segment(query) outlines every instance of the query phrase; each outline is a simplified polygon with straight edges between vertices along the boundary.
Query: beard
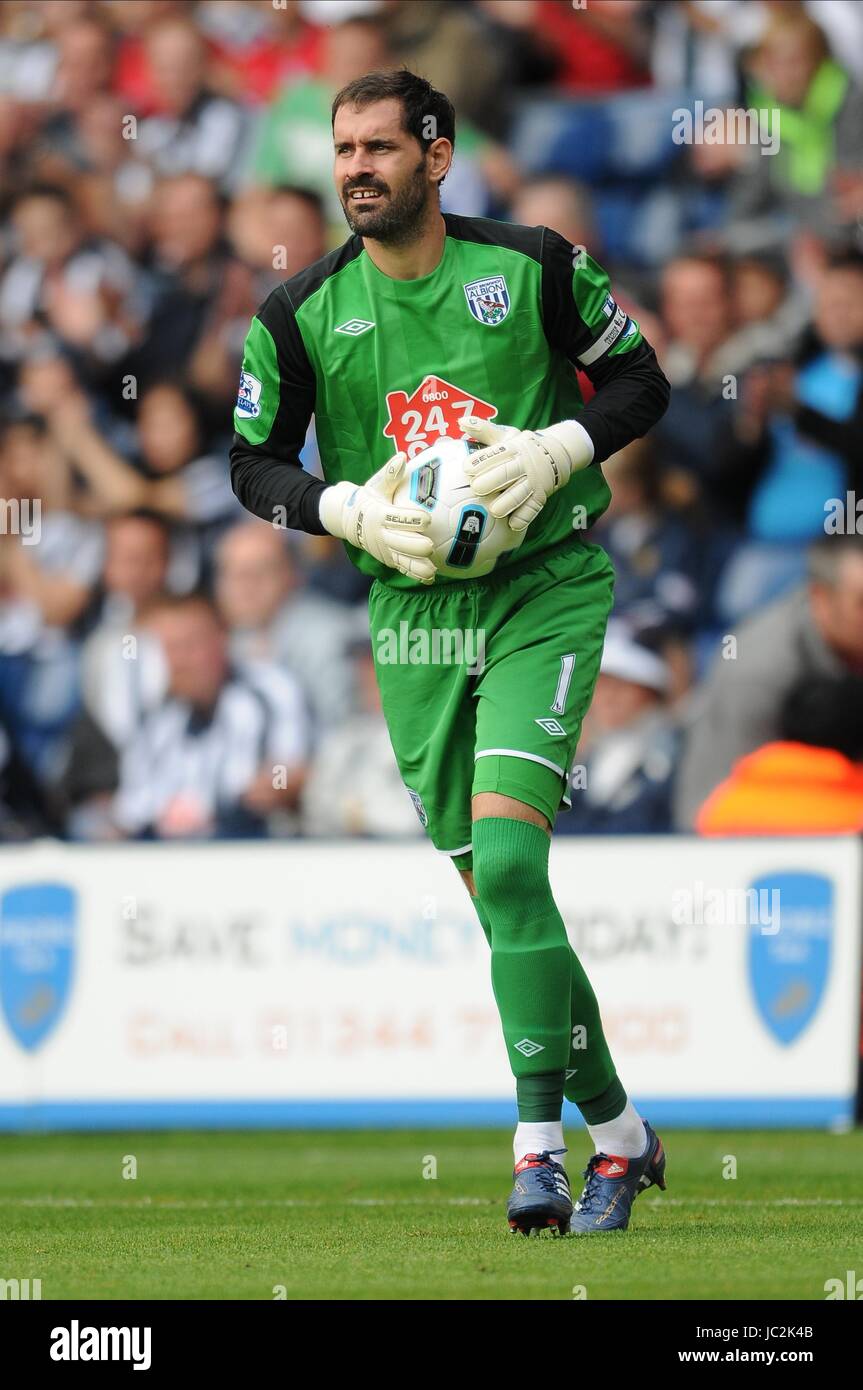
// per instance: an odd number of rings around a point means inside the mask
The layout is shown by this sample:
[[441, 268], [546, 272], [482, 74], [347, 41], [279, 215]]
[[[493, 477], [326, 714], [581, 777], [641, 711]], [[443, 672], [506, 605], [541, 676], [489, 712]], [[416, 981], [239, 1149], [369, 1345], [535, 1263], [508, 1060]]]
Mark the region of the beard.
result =
[[[353, 233], [391, 245], [407, 244], [417, 237], [425, 221], [434, 189], [427, 183], [425, 159], [416, 166], [395, 195], [383, 184], [366, 180], [351, 185], [342, 195], [342, 206], [349, 227]], [[372, 188], [386, 195], [386, 201], [355, 205], [349, 201], [349, 193], [358, 188]]]

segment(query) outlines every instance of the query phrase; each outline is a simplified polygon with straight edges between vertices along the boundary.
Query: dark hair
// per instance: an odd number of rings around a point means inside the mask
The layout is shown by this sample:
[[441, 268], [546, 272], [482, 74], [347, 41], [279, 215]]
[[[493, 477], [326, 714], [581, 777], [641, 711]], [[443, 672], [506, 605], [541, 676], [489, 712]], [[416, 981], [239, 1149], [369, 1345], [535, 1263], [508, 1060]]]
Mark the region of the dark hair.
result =
[[27, 430], [41, 438], [46, 438], [49, 433], [49, 427], [46, 418], [41, 414], [29, 410], [23, 407], [12, 407], [0, 420], [0, 443], [5, 443], [7, 436], [14, 430]]
[[28, 201], [36, 199], [49, 200], [58, 203], [69, 213], [77, 213], [77, 204], [72, 192], [64, 186], [57, 184], [45, 182], [36, 182], [22, 188], [13, 198], [11, 206], [13, 210]]
[[827, 266], [827, 271], [847, 270], [863, 275], [863, 252], [852, 246], [847, 246], [832, 252], [828, 257]]
[[[432, 142], [438, 138], [447, 138], [454, 147], [455, 141], [455, 112], [452, 103], [446, 95], [436, 89], [425, 79], [404, 67], [397, 70], [372, 72], [349, 83], [338, 92], [333, 100], [331, 117], [333, 126], [336, 114], [342, 105], [349, 104], [361, 108], [376, 102], [394, 99], [401, 102], [403, 116], [403, 129], [417, 140], [425, 153]], [[429, 133], [429, 118], [433, 133]]]
[[128, 511], [114, 513], [107, 518], [106, 526], [110, 527], [116, 524], [131, 521], [144, 523], [159, 531], [166, 544], [170, 543], [171, 527], [164, 515], [148, 508], [141, 507]]
[[199, 442], [202, 446], [206, 436], [205, 427], [205, 404], [200, 393], [188, 383], [175, 377], [159, 375], [152, 378], [145, 383], [138, 399], [138, 409], [146, 398], [157, 391], [169, 391], [179, 396], [193, 418]]
[[281, 183], [271, 187], [270, 192], [273, 197], [293, 197], [304, 203], [322, 223], [325, 219], [325, 208], [324, 199], [318, 191], [305, 186]]
[[860, 713], [863, 708], [863, 678], [851, 675], [837, 677], [807, 675], [790, 689], [780, 711], [779, 732], [783, 739], [840, 752], [854, 762], [863, 760], [863, 721]]
[[156, 612], [180, 612], [198, 609], [205, 612], [220, 628], [225, 629], [225, 623], [218, 608], [207, 591], [200, 587], [183, 594], [179, 594], [169, 591], [163, 592], [150, 599], [144, 606], [141, 617], [148, 619]]
[[840, 563], [845, 556], [856, 554], [863, 555], [863, 535], [856, 532], [850, 532], [843, 534], [825, 534], [818, 537], [810, 543], [807, 552], [807, 573], [810, 583], [818, 583], [832, 587], [836, 584]]

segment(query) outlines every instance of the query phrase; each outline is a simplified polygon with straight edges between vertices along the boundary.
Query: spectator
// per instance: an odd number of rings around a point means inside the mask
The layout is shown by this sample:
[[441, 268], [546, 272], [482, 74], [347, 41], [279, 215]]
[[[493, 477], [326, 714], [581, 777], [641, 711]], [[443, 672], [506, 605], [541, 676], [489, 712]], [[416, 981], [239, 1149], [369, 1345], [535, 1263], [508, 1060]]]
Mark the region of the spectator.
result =
[[[167, 20], [188, 18], [192, 6], [189, 0], [136, 0], [131, 6], [127, 0], [101, 0], [118, 35], [119, 47], [115, 77], [115, 87], [126, 108], [143, 116], [161, 112], [161, 99], [151, 61], [149, 38], [152, 32]], [[215, 48], [208, 45], [208, 51], [215, 56]]]
[[744, 383], [739, 409], [729, 421], [727, 444], [720, 457], [722, 482], [728, 501], [735, 503], [748, 538], [723, 578], [720, 607], [727, 621], [734, 621], [804, 578], [801, 544], [822, 534], [830, 499], [841, 502], [844, 514], [846, 492], [863, 489], [863, 468], [858, 447], [863, 422], [863, 256], [851, 253], [836, 258], [819, 281], [812, 328], [793, 368], [791, 361], [755, 368]]
[[[389, 45], [396, 61], [422, 73], [438, 90], [445, 91], [459, 114], [460, 121], [468, 121], [491, 134], [498, 135], [503, 131], [508, 96], [507, 49], [503, 45], [489, 41], [473, 8], [438, 4], [433, 0], [392, 0], [386, 10], [386, 31]], [[528, 28], [523, 38], [527, 45], [533, 45], [533, 36]]]
[[110, 92], [113, 71], [114, 47], [110, 28], [99, 18], [85, 14], [74, 22], [66, 25], [58, 35], [58, 62], [53, 85], [55, 109], [42, 126], [35, 158], [42, 161], [41, 178], [56, 178], [82, 164], [79, 127], [90, 105]]
[[646, 23], [647, 11], [641, 0], [590, 0], [589, 4], [577, 9], [564, 0], [536, 0], [534, 23], [536, 33], [558, 58], [557, 86], [566, 94], [579, 96], [625, 90], [649, 84], [649, 29]]
[[601, 260], [601, 252], [589, 190], [570, 178], [560, 175], [537, 175], [522, 182], [510, 209], [510, 218], [513, 223], [530, 226], [547, 226], [576, 245], [585, 245], [595, 259]]
[[863, 679], [852, 675], [839, 678], [808, 676], [789, 691], [779, 718], [779, 741], [765, 745], [737, 762], [730, 776], [713, 791], [699, 811], [694, 826], [703, 835], [833, 835], [863, 832]]
[[244, 339], [249, 320], [275, 286], [326, 254], [326, 228], [320, 195], [306, 189], [283, 186], [272, 189], [254, 188], [236, 197], [228, 214], [227, 233], [234, 258], [225, 265], [222, 285], [217, 293], [188, 367], [189, 378], [199, 389], [216, 398], [226, 416], [236, 396]]
[[663, 272], [661, 282], [661, 309], [666, 345], [657, 352], [673, 388], [669, 409], [653, 433], [666, 470], [681, 473], [688, 481], [691, 498], [703, 496], [721, 512], [722, 481], [717, 475], [718, 438], [728, 415], [727, 395], [723, 399], [723, 388], [729, 365], [722, 353], [732, 334], [731, 289], [728, 267], [718, 256], [684, 255], [672, 261]]
[[168, 673], [168, 690], [162, 701], [144, 716], [135, 737], [121, 759], [119, 788], [113, 805], [117, 828], [129, 836], [168, 839], [261, 836], [277, 812], [295, 810], [305, 775], [307, 740], [305, 716], [297, 687], [288, 675], [266, 664], [231, 667], [227, 634], [213, 606], [202, 596], [158, 600], [147, 612], [146, 622], [162, 645]]
[[67, 831], [76, 840], [112, 838], [111, 800], [118, 783], [120, 753], [131, 744], [144, 715], [164, 697], [167, 677], [161, 649], [152, 634], [139, 630], [139, 614], [164, 591], [167, 579], [170, 541], [165, 521], [153, 514], [141, 513], [113, 517], [106, 525], [106, 550], [99, 619], [84, 644], [81, 656], [82, 710], [69, 731], [66, 761], [60, 785], [65, 804]]
[[196, 19], [217, 50], [217, 56], [211, 65], [212, 80], [224, 94], [253, 107], [269, 101], [281, 85], [313, 75], [319, 66], [322, 32], [318, 25], [309, 23], [302, 11], [300, 0], [285, 0], [277, 6], [268, 0], [206, 0], [197, 6]]
[[156, 642], [136, 630], [142, 613], [167, 589], [171, 538], [165, 522], [156, 514], [141, 512], [115, 516], [106, 525], [106, 550], [99, 617], [84, 644], [82, 655], [82, 691], [85, 709], [117, 750], [127, 745], [140, 721], [141, 712], [165, 692], [165, 670]]
[[800, 8], [776, 8], [765, 32], [750, 58], [750, 71], [754, 80], [747, 95], [747, 107], [779, 113], [770, 118], [781, 134], [777, 154], [763, 158], [757, 145], [752, 147], [746, 170], [740, 175], [732, 213], [736, 220], [771, 219], [779, 243], [803, 226], [825, 234], [836, 233], [835, 209], [828, 196], [836, 172], [859, 173], [863, 165], [860, 132], [863, 127], [863, 89], [855, 86], [847, 71], [830, 54], [827, 38], [817, 22]]
[[142, 386], [170, 371], [180, 377], [209, 324], [213, 303], [217, 300], [228, 271], [229, 256], [224, 237], [224, 204], [211, 180], [190, 174], [162, 180], [154, 193], [150, 222], [153, 307], [148, 335], [130, 362], [131, 372]]
[[855, 251], [835, 255], [818, 284], [811, 335], [803, 346], [795, 393], [794, 422], [799, 434], [816, 443], [844, 465], [841, 483], [863, 495], [863, 463], [860, 452], [860, 441], [863, 434], [863, 254]]
[[206, 84], [207, 49], [201, 34], [191, 20], [176, 17], [166, 19], [151, 28], [146, 37], [146, 51], [158, 109], [142, 120], [138, 136], [141, 156], [149, 162], [157, 174], [163, 176], [193, 173], [209, 178], [226, 188], [234, 186], [240, 171], [240, 157], [245, 129], [243, 113], [236, 104], [209, 91]]
[[57, 186], [37, 185], [22, 193], [14, 203], [11, 223], [17, 249], [0, 280], [0, 328], [3, 338], [2, 357], [17, 362], [37, 344], [53, 337], [72, 352], [94, 373], [120, 358], [140, 334], [145, 313], [130, 260], [119, 246], [87, 237], [71, 194]]
[[358, 639], [352, 650], [355, 681], [351, 714], [325, 733], [303, 792], [302, 803], [303, 825], [306, 834], [322, 836], [417, 837], [423, 832], [397, 768], [381, 709], [369, 638]]
[[699, 604], [700, 558], [703, 548], [697, 533], [679, 514], [666, 507], [662, 493], [661, 474], [651, 440], [637, 439], [602, 464], [612, 490], [611, 504], [596, 526], [596, 539], [610, 554], [615, 566], [615, 615], [625, 620], [631, 629], [673, 629], [684, 632], [692, 628]]
[[863, 675], [863, 536], [855, 535], [823, 537], [809, 548], [809, 583], [752, 616], [735, 635], [728, 635], [703, 686], [694, 695], [675, 796], [675, 817], [678, 828], [691, 828], [700, 806], [741, 757], [780, 736], [780, 711], [787, 693], [797, 682], [819, 676]]
[[40, 417], [24, 417], [8, 424], [0, 437], [0, 493], [4, 509], [0, 554], [0, 713], [17, 750], [40, 779], [47, 780], [57, 772], [65, 732], [77, 708], [79, 691], [79, 638], [77, 627], [89, 605], [101, 567], [103, 540], [100, 526], [75, 515], [71, 476]]
[[222, 617], [229, 628], [231, 653], [234, 660], [265, 660], [289, 671], [300, 687], [317, 730], [325, 730], [350, 718], [355, 691], [353, 677], [346, 651], [365, 617], [364, 611], [347, 608], [313, 591], [303, 589], [283, 533], [265, 523], [252, 520], [232, 528], [221, 541], [217, 553], [215, 592]]
[[30, 769], [17, 752], [0, 716], [0, 843], [26, 841], [55, 831], [57, 827], [55, 816], [48, 797]]
[[571, 811], [559, 819], [557, 831], [572, 834], [642, 834], [667, 832], [671, 826], [671, 781], [674, 768], [676, 737], [664, 706], [670, 683], [670, 672], [661, 657], [628, 635], [622, 623], [610, 627], [592, 705], [585, 723], [584, 737], [571, 778]]
[[154, 511], [174, 523], [174, 579], [176, 586], [189, 588], [207, 575], [214, 543], [225, 527], [243, 515], [233, 494], [222, 457], [204, 451], [203, 420], [192, 392], [166, 381], [151, 386], [140, 399], [137, 423], [138, 454], [137, 467], [120, 456], [96, 430], [87, 400], [80, 393], [58, 403], [50, 416], [54, 438], [89, 485], [91, 499], [101, 516], [143, 509]]

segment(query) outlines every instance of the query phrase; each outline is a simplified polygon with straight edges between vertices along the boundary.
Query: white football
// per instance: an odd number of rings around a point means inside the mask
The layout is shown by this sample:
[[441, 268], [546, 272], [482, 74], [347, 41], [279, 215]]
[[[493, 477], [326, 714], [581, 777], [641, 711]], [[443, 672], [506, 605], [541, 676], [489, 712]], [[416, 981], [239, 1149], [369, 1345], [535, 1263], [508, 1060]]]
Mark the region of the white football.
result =
[[495, 518], [484, 503], [472, 495], [465, 471], [465, 464], [471, 453], [485, 446], [465, 438], [442, 437], [438, 443], [424, 449], [409, 460], [404, 477], [396, 491], [394, 500], [398, 505], [412, 504], [422, 506], [431, 512], [430, 536], [434, 547], [432, 559], [438, 572], [449, 578], [476, 578], [491, 572], [499, 555], [520, 545], [525, 532], [513, 532], [506, 519]]

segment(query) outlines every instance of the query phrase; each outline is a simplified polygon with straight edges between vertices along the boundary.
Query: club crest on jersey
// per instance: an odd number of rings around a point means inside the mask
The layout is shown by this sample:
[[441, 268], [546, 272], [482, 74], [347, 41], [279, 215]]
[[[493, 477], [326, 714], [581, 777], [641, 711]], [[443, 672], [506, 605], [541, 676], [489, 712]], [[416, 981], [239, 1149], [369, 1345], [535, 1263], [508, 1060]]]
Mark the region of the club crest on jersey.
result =
[[510, 307], [510, 297], [504, 276], [496, 276], [485, 279], [476, 280], [463, 286], [470, 312], [477, 321], [487, 326], [497, 326], [507, 317]]
[[240, 416], [247, 419], [255, 418], [261, 414], [260, 398], [262, 389], [262, 382], [246, 371], [242, 371], [241, 375], [235, 412]]

